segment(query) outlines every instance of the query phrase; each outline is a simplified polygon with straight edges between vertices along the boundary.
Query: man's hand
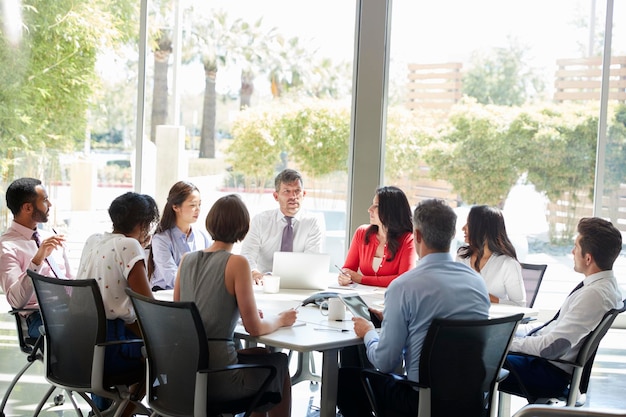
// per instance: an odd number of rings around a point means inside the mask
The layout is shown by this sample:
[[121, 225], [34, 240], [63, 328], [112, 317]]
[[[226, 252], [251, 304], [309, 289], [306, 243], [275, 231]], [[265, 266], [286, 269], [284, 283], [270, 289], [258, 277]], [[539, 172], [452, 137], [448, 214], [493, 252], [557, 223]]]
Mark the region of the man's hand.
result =
[[51, 255], [54, 250], [63, 246], [64, 246], [66, 239], [64, 235], [54, 235], [47, 238], [42, 241], [38, 250], [32, 260], [35, 265], [41, 265], [45, 258]]
[[365, 334], [369, 331], [374, 329], [374, 325], [371, 322], [360, 317], [353, 317], [354, 326], [354, 330], [357, 336], [361, 338], [364, 338]]
[[262, 283], [263, 274], [260, 272], [256, 270], [252, 270], [251, 272], [253, 281], [257, 285], [261, 285]]

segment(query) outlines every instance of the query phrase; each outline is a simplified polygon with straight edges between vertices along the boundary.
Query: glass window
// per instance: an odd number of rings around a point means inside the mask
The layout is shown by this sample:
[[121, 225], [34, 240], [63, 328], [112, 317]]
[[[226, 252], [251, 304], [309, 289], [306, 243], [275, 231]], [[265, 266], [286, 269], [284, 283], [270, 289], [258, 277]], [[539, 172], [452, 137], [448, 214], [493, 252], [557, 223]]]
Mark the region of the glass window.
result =
[[[385, 164], [385, 183], [402, 185], [413, 205], [425, 198], [446, 198], [458, 211], [458, 239], [452, 250], [463, 244], [462, 227], [472, 204], [486, 204], [501, 207], [505, 216], [508, 233], [515, 246], [520, 262], [549, 264], [536, 306], [558, 307], [563, 297], [550, 297], [572, 287], [581, 279], [574, 271], [570, 253], [578, 219], [593, 214], [593, 185], [600, 100], [600, 75], [605, 15], [604, 2], [570, 1], [504, 3], [492, 0], [420, 2], [398, 0], [393, 4], [389, 99]], [[619, 101], [614, 94], [609, 111], [610, 149], [605, 172], [605, 197], [615, 223], [625, 230], [623, 215], [626, 206], [617, 198], [624, 176], [619, 170], [624, 164], [624, 154], [615, 151], [623, 140], [623, 121], [615, 122]], [[618, 37], [624, 13], [618, 14], [623, 5], [616, 6], [613, 40], [613, 60], [625, 59], [625, 36]], [[615, 93], [622, 87], [617, 87], [619, 76], [614, 76]], [[597, 7], [592, 15], [590, 2]], [[608, 211], [598, 215], [609, 218]]]
[[[326, 219], [326, 250], [334, 255], [333, 263], [343, 263], [346, 204], [355, 2], [320, 1], [296, 6], [286, 0], [193, 2], [187, 1], [148, 2], [145, 68], [145, 100], [137, 102], [143, 86], [139, 43], [140, 1], [125, 1], [103, 6], [97, 13], [87, 7], [70, 9], [71, 2], [60, 0], [54, 6], [42, 3], [37, 12], [16, 3], [15, 18], [2, 18], [8, 32], [0, 31], [4, 66], [0, 76], [3, 86], [1, 112], [2, 190], [17, 176], [35, 176], [45, 181], [54, 206], [51, 224], [70, 234], [77, 243], [76, 257], [80, 256], [83, 241], [92, 233], [109, 230], [107, 209], [113, 198], [132, 188], [152, 195], [163, 208], [169, 188], [179, 179], [189, 180], [200, 188], [203, 200], [200, 226], [213, 201], [226, 193], [239, 193], [246, 201], [252, 215], [278, 205], [272, 196], [274, 176], [285, 167], [299, 169], [304, 176], [305, 208]], [[2, 231], [11, 217], [3, 206]], [[19, 24], [20, 11], [24, 27]]]

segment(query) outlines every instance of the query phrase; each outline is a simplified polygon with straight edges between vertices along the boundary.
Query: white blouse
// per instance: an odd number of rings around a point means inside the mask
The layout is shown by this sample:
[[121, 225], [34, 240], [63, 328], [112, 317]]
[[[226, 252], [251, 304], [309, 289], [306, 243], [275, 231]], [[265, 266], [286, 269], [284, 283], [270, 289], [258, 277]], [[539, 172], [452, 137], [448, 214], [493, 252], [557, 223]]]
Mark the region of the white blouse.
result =
[[[526, 294], [522, 276], [521, 267], [520, 263], [515, 259], [505, 255], [498, 255], [492, 254], [479, 273], [485, 281], [488, 292], [493, 295], [499, 298], [501, 304], [515, 305], [525, 307], [526, 305]], [[463, 258], [457, 255], [456, 260], [465, 264], [473, 268], [471, 264], [471, 257]]]

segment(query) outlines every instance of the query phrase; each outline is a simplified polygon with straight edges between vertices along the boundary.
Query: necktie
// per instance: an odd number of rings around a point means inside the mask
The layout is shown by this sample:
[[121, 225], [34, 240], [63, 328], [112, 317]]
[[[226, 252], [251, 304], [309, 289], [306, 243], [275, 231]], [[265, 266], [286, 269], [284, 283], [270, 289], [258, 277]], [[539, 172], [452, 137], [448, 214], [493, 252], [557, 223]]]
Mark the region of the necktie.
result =
[[[528, 333], [528, 336], [534, 334], [558, 318], [560, 314], [560, 309], [559, 309], [552, 319], [540, 326], [534, 329]], [[575, 292], [584, 286], [584, 282], [582, 281], [569, 293], [568, 297], [572, 295]]]
[[292, 220], [293, 218], [289, 216], [284, 216], [287, 223], [283, 230], [281, 244], [281, 252], [293, 252], [293, 229]]
[[[56, 278], [58, 278], [63, 275], [58, 270], [58, 268], [56, 264], [53, 259], [48, 259], [46, 256], [45, 261], [49, 266], [53, 274]], [[36, 231], [32, 234], [32, 238], [35, 242], [38, 248], [40, 247], [41, 243], [40, 234]]]

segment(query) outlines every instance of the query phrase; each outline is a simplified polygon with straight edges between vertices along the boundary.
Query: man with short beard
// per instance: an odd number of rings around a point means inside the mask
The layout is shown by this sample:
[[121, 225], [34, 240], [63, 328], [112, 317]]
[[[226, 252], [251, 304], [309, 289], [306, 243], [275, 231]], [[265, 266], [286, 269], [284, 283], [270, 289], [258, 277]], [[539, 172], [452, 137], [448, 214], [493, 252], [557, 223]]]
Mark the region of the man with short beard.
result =
[[[11, 183], [6, 191], [6, 202], [14, 217], [12, 224], [0, 238], [0, 284], [9, 304], [15, 309], [38, 309], [37, 299], [33, 289], [32, 281], [27, 275], [26, 270], [30, 269], [42, 275], [68, 279], [72, 278], [68, 261], [65, 251], [64, 243], [66, 239], [63, 235], [52, 234], [37, 230], [38, 223], [47, 223], [51, 204], [46, 191], [40, 180], [32, 178], [20, 178]], [[42, 324], [39, 312], [35, 311], [26, 316], [29, 336], [35, 338], [40, 335], [39, 328]]]

